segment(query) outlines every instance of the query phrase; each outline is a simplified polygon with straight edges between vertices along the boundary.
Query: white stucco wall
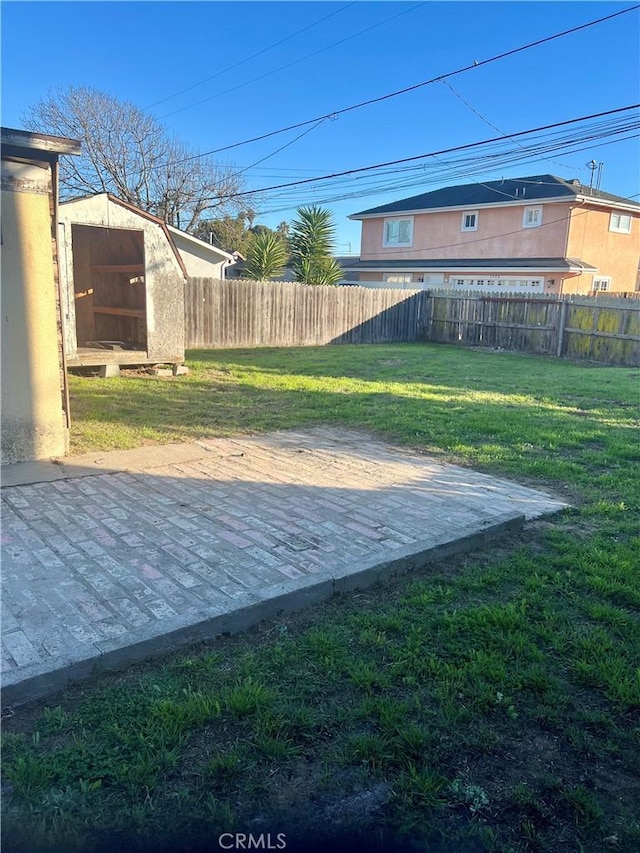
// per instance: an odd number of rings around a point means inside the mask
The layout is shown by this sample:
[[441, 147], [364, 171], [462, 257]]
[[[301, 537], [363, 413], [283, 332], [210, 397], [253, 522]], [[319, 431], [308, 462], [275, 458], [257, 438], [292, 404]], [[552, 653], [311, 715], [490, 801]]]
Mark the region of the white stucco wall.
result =
[[224, 278], [224, 270], [232, 261], [231, 256], [202, 241], [191, 237], [174, 228], [168, 228], [184, 263], [189, 277], [197, 277]]

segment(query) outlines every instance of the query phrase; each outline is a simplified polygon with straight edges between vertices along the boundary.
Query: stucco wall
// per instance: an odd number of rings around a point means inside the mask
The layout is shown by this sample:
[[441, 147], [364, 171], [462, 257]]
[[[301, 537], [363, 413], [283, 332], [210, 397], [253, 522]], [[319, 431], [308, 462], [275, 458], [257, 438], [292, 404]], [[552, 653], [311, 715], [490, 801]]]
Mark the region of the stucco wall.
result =
[[[566, 283], [565, 292], [589, 292], [594, 278], [611, 277], [611, 291], [625, 292], [635, 290], [640, 256], [640, 214], [632, 214], [631, 232], [627, 234], [609, 231], [611, 209], [588, 206], [574, 206], [571, 212], [567, 257], [580, 258], [598, 268], [598, 272], [583, 275]], [[619, 211], [626, 214], [630, 211]]]
[[63, 456], [67, 449], [67, 430], [63, 411], [60, 378], [55, 278], [52, 246], [51, 169], [6, 162], [2, 163], [2, 375], [1, 382], [2, 416], [1, 453], [3, 463], [7, 463]]
[[184, 293], [185, 277], [164, 231], [160, 225], [108, 199], [105, 194], [66, 203], [60, 207], [60, 239], [64, 242], [65, 258], [66, 293], [67, 297], [65, 331], [69, 355], [75, 353], [75, 309], [73, 304], [72, 223], [113, 228], [138, 229], [144, 231], [145, 277], [147, 298], [146, 313], [148, 358], [164, 362], [184, 360], [185, 335], [184, 330]]
[[561, 203], [543, 204], [543, 227], [522, 228], [524, 207], [530, 205], [518, 205], [501, 208], [478, 208], [478, 227], [476, 231], [461, 232], [463, 210], [457, 210], [418, 214], [414, 216], [413, 246], [383, 248], [384, 217], [363, 220], [361, 255], [362, 260], [417, 258], [434, 259], [469, 258], [548, 257], [564, 257], [565, 251], [569, 205]]
[[218, 278], [224, 278], [224, 270], [227, 260], [214, 253], [206, 244], [201, 246], [188, 239], [183, 237], [172, 230], [171, 234], [184, 262], [189, 277]]

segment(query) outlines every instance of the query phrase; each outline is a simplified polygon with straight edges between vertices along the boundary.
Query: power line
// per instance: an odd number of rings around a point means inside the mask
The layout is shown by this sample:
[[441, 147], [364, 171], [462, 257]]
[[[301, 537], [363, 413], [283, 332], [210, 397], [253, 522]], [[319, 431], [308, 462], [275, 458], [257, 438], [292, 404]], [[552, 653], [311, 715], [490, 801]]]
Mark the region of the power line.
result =
[[[619, 117], [586, 126], [578, 135], [562, 136], [563, 130], [551, 131], [539, 136], [539, 141], [530, 142], [526, 145], [508, 150], [499, 147], [502, 141], [506, 141], [508, 137], [487, 147], [487, 152], [458, 158], [456, 162], [436, 160], [449, 172], [455, 167], [463, 178], [478, 171], [478, 163], [480, 171], [486, 172], [488, 166], [494, 168], [498, 166], [502, 168], [510, 162], [518, 162], [527, 158], [536, 157], [572, 146], [579, 142], [598, 139], [637, 129], [638, 124], [635, 118]], [[352, 185], [354, 180], [361, 186], [370, 179], [377, 179], [382, 175], [397, 175], [401, 173], [425, 173], [429, 171], [432, 175], [439, 170], [433, 161], [390, 168], [378, 169], [374, 175], [356, 176], [352, 178], [338, 179], [338, 183]], [[416, 184], [416, 177], [410, 177], [410, 182]]]
[[[352, 189], [337, 195], [326, 195], [320, 199], [314, 199], [315, 203], [322, 204], [329, 204], [337, 202], [375, 195], [386, 194], [408, 188], [414, 189], [421, 184], [414, 178], [408, 180], [389, 182], [372, 186], [356, 192]], [[540, 156], [540, 152], [536, 148], [526, 149], [524, 156], [521, 149], [499, 153], [500, 160], [499, 165], [502, 170], [505, 165], [530, 162]], [[463, 171], [454, 172], [455, 179], [468, 178], [477, 173], [486, 173], [487, 169], [496, 169], [496, 164], [491, 162], [487, 163], [487, 157], [477, 158], [478, 164]], [[283, 204], [284, 198], [282, 193], [279, 197], [281, 206], [269, 208], [261, 212], [266, 215], [287, 211], [308, 202], [304, 197], [289, 196], [290, 200], [287, 204]], [[589, 144], [580, 148], [574, 147], [578, 140], [570, 140], [554, 143], [554, 150], [561, 150], [570, 147], [571, 153], [575, 153], [586, 150], [593, 150], [592, 135]], [[433, 172], [428, 181], [420, 183], [427, 186], [434, 183], [441, 184], [447, 177], [450, 181], [452, 176]], [[633, 134], [629, 136], [601, 143], [598, 147], [602, 147], [637, 138], [639, 134]], [[452, 167], [447, 167], [450, 174]], [[415, 171], [417, 167], [410, 167]], [[399, 172], [405, 170], [395, 170]]]
[[[225, 151], [258, 141], [292, 130], [300, 128], [326, 118], [335, 118], [346, 113], [414, 91], [426, 86], [489, 64], [549, 42], [613, 19], [629, 12], [635, 11], [640, 8], [640, 3], [634, 6], [529, 43], [493, 56], [487, 59], [473, 62], [465, 66], [414, 85], [319, 116], [278, 129], [267, 133], [183, 159], [174, 163], [180, 163]], [[165, 165], [175, 165], [171, 163]]]
[[308, 128], [291, 140], [274, 151], [258, 160], [254, 163], [241, 169], [232, 176], [235, 178], [243, 174], [247, 171], [264, 162], [292, 145], [300, 139], [314, 130], [326, 120], [321, 119], [314, 125]]
[[332, 48], [342, 44], [381, 26], [404, 15], [415, 11], [426, 4], [429, 0], [425, 2], [413, 3], [409, 8], [389, 17], [351, 35], [330, 44], [312, 53], [299, 58], [259, 76], [222, 92], [217, 93], [185, 107], [180, 108], [159, 117], [163, 119], [193, 108], [221, 96], [232, 93], [253, 83], [258, 82], [266, 78], [316, 56]]
[[[583, 135], [562, 138], [542, 140], [526, 147], [514, 149], [506, 152], [502, 149], [482, 154], [475, 159], [475, 164], [469, 169], [469, 163], [474, 163], [467, 158], [460, 158], [458, 165], [458, 176], [469, 177], [473, 174], [498, 167], [503, 168], [510, 163], [521, 162], [541, 157], [549, 153], [570, 148], [574, 151], [576, 144], [588, 141], [592, 145], [594, 140], [618, 135], [638, 129], [639, 124], [634, 120], [623, 125], [619, 123], [590, 128], [588, 136]], [[371, 178], [377, 179], [381, 174], [397, 174], [409, 172], [413, 173], [431, 171], [430, 182], [434, 181], [435, 163], [423, 163], [400, 167], [396, 169], [378, 170], [376, 174], [367, 175], [344, 179], [337, 182], [353, 186], [352, 181], [356, 180], [361, 186]], [[408, 181], [396, 182], [391, 186], [387, 183], [378, 187], [382, 189], [394, 189], [424, 183], [412, 176]], [[360, 195], [371, 195], [372, 191], [369, 187], [365, 192], [352, 190], [348, 197], [356, 197]], [[449, 174], [453, 166], [446, 162], [442, 164]], [[278, 194], [283, 197], [289, 191]], [[440, 164], [440, 158], [434, 158]]]
[[[423, 172], [425, 164], [391, 170], [391, 174], [410, 171], [414, 174], [408, 179], [387, 181], [368, 184], [369, 179], [377, 177], [372, 175], [354, 179], [361, 185], [362, 180], [367, 181], [367, 186], [356, 190], [351, 179], [338, 181], [349, 188], [343, 193], [335, 194], [339, 186], [333, 185], [334, 194], [324, 195], [321, 200], [314, 197], [314, 201], [323, 204], [394, 192], [409, 188], [415, 192], [418, 187], [442, 184], [445, 180], [451, 183], [452, 175], [458, 179], [468, 179], [477, 174], [485, 174], [489, 171], [494, 172], [498, 168], [502, 171], [511, 165], [535, 161], [544, 152], [569, 150], [573, 153], [585, 150], [593, 150], [593, 141], [596, 137], [600, 139], [614, 135], [620, 138], [600, 143], [599, 148], [636, 138], [638, 134], [627, 136], [620, 136], [631, 128], [627, 127], [613, 131], [603, 130], [588, 137], [588, 144], [581, 147], [575, 147], [586, 141], [584, 137], [545, 142], [542, 146], [538, 143], [528, 147], [524, 154], [522, 149], [501, 150], [493, 154], [476, 157], [471, 160], [461, 159], [458, 164], [447, 163], [446, 170], [430, 168], [429, 179], [419, 180], [416, 172]], [[288, 190], [275, 196], [280, 202], [280, 206], [266, 210], [265, 214], [289, 209], [307, 201], [303, 196], [294, 194], [295, 190]], [[282, 206], [286, 198], [287, 204]]]
[[367, 172], [389, 166], [412, 162], [430, 157], [471, 149], [508, 139], [515, 139], [530, 134], [566, 126], [593, 119], [617, 114], [639, 108], [640, 104], [634, 104], [628, 106], [541, 126], [518, 132], [475, 142], [408, 157], [326, 175], [313, 178], [308, 178], [272, 186], [230, 194], [227, 198], [233, 198], [313, 183]]
[[[471, 104], [446, 80], [442, 80], [443, 85], [447, 87], [456, 98], [458, 99], [474, 114], [484, 123], [499, 133], [505, 134], [505, 131], [494, 124], [482, 114]], [[563, 168], [567, 168], [566, 165], [558, 161], [549, 158], [545, 158], [551, 162], [561, 166]], [[579, 167], [569, 166], [573, 169], [579, 168], [584, 171], [585, 167]]]
[[292, 39], [296, 37], [353, 6], [356, 4], [354, 0], [316, 21], [300, 29], [288, 36], [237, 62], [230, 66], [219, 71], [214, 74], [199, 81], [174, 93], [156, 101], [144, 109], [150, 109], [189, 91], [226, 73], [237, 68]]

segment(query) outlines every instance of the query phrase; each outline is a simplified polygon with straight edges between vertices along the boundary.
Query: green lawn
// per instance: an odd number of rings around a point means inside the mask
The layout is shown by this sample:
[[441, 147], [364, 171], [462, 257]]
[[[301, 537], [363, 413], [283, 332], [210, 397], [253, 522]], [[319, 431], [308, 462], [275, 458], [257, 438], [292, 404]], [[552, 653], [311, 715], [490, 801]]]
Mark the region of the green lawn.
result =
[[506, 353], [427, 345], [383, 345], [190, 353], [188, 377], [72, 378], [73, 451], [120, 448], [321, 423], [360, 427], [445, 459], [543, 487], [569, 499], [576, 508], [528, 527], [524, 534], [464, 558], [452, 559], [413, 576], [222, 641], [68, 691], [48, 707], [23, 709], [10, 719], [3, 739], [4, 849], [12, 851], [174, 850], [219, 849], [220, 832], [286, 833], [289, 851], [310, 850], [314, 838], [328, 849], [433, 851], [640, 851], [640, 499], [638, 409], [640, 372]]

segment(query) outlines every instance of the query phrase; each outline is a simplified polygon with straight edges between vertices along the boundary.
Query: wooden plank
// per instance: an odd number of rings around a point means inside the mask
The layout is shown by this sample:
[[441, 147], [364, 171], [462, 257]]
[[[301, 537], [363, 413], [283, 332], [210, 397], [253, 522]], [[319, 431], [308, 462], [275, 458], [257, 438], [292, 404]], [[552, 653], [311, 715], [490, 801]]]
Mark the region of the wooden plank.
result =
[[640, 335], [633, 335], [621, 334], [613, 332], [604, 332], [585, 329], [565, 327], [565, 331], [569, 333], [599, 338], [607, 338], [640, 342]]
[[144, 275], [145, 271], [144, 265], [138, 264], [91, 264], [91, 272], [98, 272], [107, 273], [111, 272], [116, 273], [133, 273], [139, 275]]
[[[550, 324], [540, 325], [536, 325], [513, 323], [494, 323], [493, 325], [497, 328], [512, 328], [525, 330], [542, 331], [551, 330], [555, 329], [555, 326]], [[468, 319], [464, 321], [467, 325], [481, 327], [487, 325], [482, 319], [480, 320]], [[461, 322], [459, 317], [458, 319], [449, 320], [444, 320], [441, 322], [457, 324]], [[590, 334], [588, 330], [583, 333]], [[567, 329], [567, 331], [572, 331], [571, 329]]]
[[143, 318], [146, 316], [146, 311], [143, 309], [100, 306], [93, 305], [93, 309], [94, 313], [117, 316]]

